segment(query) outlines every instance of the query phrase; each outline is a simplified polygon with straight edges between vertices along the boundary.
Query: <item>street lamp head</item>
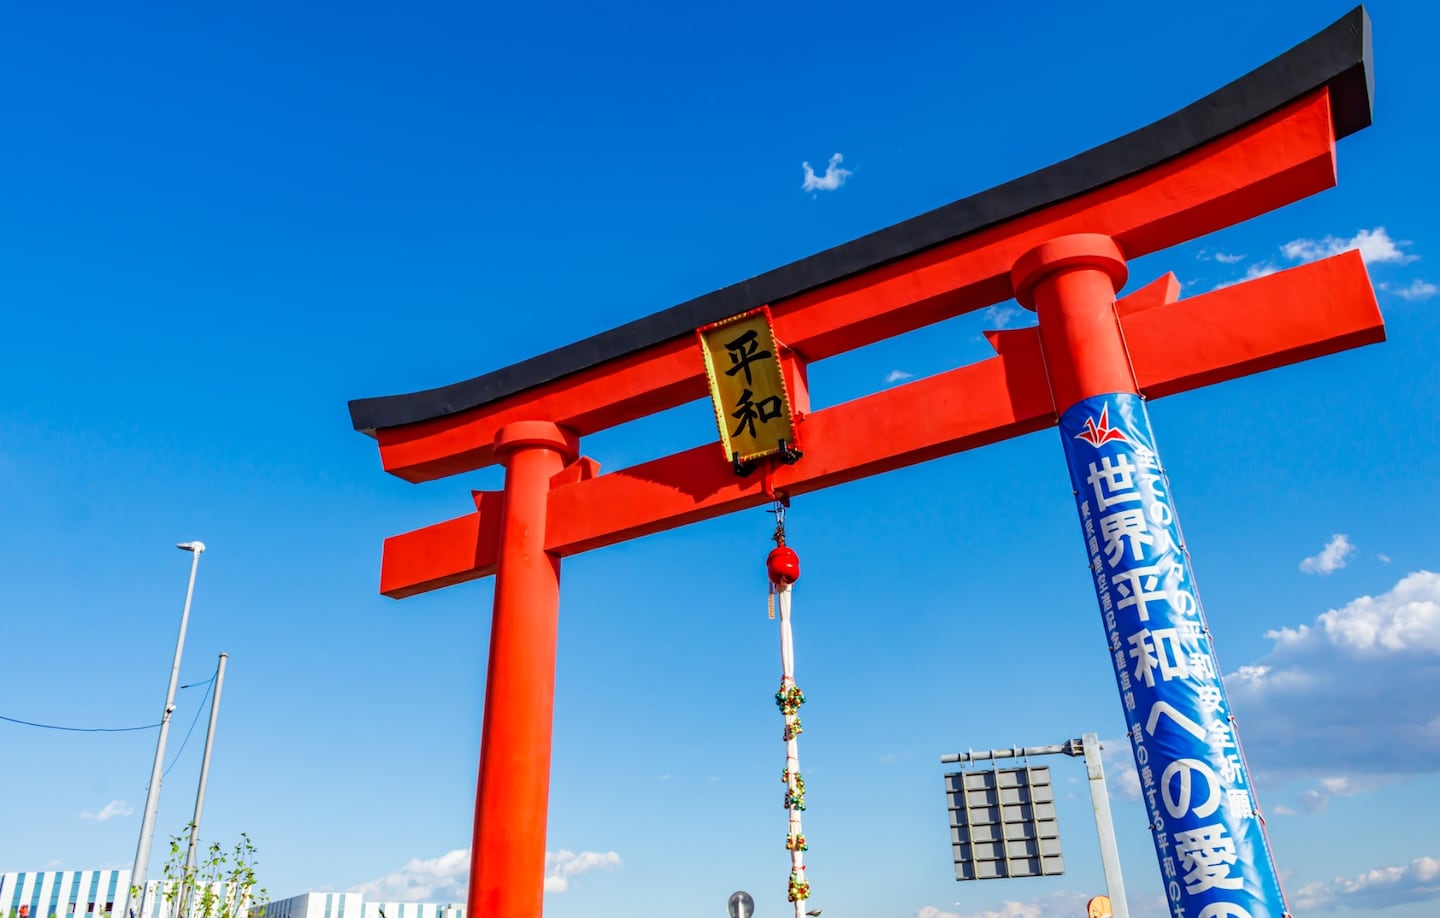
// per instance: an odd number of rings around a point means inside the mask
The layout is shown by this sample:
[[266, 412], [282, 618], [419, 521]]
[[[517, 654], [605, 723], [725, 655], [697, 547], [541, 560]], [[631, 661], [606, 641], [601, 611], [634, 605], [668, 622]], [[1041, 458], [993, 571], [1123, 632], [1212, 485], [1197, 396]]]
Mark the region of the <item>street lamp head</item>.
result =
[[176, 548], [188, 551], [198, 554], [203, 553], [206, 547], [204, 543], [198, 540], [187, 542], [177, 543]]

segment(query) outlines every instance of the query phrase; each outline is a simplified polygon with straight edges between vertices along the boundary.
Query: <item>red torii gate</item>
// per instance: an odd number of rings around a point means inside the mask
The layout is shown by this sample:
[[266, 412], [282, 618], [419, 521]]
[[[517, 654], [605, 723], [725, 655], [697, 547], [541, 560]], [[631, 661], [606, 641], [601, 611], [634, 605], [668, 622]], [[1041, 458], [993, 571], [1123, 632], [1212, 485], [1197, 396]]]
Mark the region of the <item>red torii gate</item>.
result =
[[[1169, 274], [1117, 301], [1126, 260], [1197, 238], [1333, 186], [1336, 141], [1371, 123], [1369, 18], [1359, 7], [1326, 30], [1215, 93], [1149, 126], [1045, 169], [827, 251], [522, 363], [436, 390], [350, 402], [353, 426], [376, 437], [385, 471], [417, 483], [500, 463], [506, 468], [504, 491], [473, 492], [476, 512], [385, 540], [380, 592], [397, 599], [485, 576], [497, 575], [468, 904], [472, 918], [533, 918], [541, 913], [549, 779], [560, 558], [580, 552], [957, 452], [1055, 425], [1067, 408], [1100, 393], [1134, 393], [1152, 399], [1384, 339], [1382, 320], [1361, 259], [1355, 251], [1184, 300]], [[580, 452], [580, 437], [708, 395], [694, 329], [768, 303], [806, 456], [753, 477], [738, 477], [714, 443], [606, 474]], [[1040, 313], [1038, 326], [987, 334], [998, 356], [811, 413], [806, 372], [809, 363], [1006, 300], [1013, 295]]]

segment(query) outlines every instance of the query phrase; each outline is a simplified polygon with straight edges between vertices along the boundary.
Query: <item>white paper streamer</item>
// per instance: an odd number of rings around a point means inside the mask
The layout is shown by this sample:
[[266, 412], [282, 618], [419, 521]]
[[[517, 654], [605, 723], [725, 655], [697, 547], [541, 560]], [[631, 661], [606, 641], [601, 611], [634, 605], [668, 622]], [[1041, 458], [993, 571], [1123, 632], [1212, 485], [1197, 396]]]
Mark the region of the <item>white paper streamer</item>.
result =
[[[785, 722], [786, 762], [784, 775], [786, 780], [788, 820], [787, 846], [791, 848], [792, 875], [803, 894], [794, 899], [795, 918], [803, 918], [808, 890], [803, 859], [804, 838], [801, 814], [803, 805], [804, 785], [800, 770], [798, 754], [799, 714], [797, 705], [792, 713], [783, 713]], [[781, 695], [795, 686], [795, 674], [793, 636], [791, 625], [791, 584], [781, 584], [777, 586], [780, 624], [782, 671]]]

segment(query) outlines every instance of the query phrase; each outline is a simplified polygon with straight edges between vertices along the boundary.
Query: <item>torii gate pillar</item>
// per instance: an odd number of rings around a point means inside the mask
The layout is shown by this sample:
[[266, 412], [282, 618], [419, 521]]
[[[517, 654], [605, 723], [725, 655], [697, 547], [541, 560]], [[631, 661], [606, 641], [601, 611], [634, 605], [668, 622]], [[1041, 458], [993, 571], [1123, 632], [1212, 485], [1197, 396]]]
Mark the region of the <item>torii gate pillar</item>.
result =
[[1076, 234], [1060, 237], [1031, 250], [1017, 260], [1011, 274], [1017, 302], [1037, 313], [1042, 352], [1057, 417], [1083, 398], [1110, 392], [1137, 393], [1135, 378], [1125, 349], [1115, 308], [1115, 296], [1129, 275], [1121, 249], [1109, 236], [1098, 234]]
[[1173, 915], [1194, 907], [1200, 915], [1278, 918], [1289, 915], [1223, 684], [1166, 479], [1126, 344], [1115, 296], [1128, 275], [1122, 250], [1110, 236], [1092, 233], [1063, 236], [1025, 252], [1012, 267], [1011, 278], [1018, 302], [1036, 311], [1042, 357], [1069, 469], [1092, 576], [1167, 896]]
[[522, 421], [502, 426], [495, 439], [496, 456], [507, 470], [498, 527], [499, 543], [473, 840], [467, 914], [481, 918], [531, 918], [542, 912], [558, 622], [560, 558], [544, 549], [551, 479], [578, 457], [578, 439], [552, 422]]

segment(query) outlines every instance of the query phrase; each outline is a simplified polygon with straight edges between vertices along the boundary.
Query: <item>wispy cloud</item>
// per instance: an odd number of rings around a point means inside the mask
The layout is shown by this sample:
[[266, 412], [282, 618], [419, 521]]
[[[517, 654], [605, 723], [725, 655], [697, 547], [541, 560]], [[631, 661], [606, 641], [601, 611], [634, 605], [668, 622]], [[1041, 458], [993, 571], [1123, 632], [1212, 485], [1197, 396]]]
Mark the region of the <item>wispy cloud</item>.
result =
[[1141, 799], [1141, 785], [1134, 759], [1131, 744], [1128, 737], [1123, 736], [1118, 739], [1104, 739], [1101, 743], [1101, 756], [1110, 792], [1130, 801], [1137, 801]]
[[560, 893], [568, 890], [570, 878], [588, 873], [600, 869], [613, 869], [621, 866], [621, 857], [615, 851], [603, 852], [584, 851], [576, 853], [563, 849], [557, 852], [546, 852], [546, 875], [544, 883], [545, 891]]
[[1407, 301], [1423, 300], [1435, 296], [1440, 290], [1435, 284], [1419, 279], [1415, 279], [1405, 286], [1395, 285], [1388, 282], [1383, 282], [1378, 285], [1379, 289]]
[[362, 894], [366, 899], [381, 901], [460, 901], [464, 899], [468, 883], [469, 848], [459, 848], [432, 859], [412, 859], [401, 868], [381, 878], [364, 883], [351, 890]]
[[1196, 255], [1197, 260], [1208, 261], [1214, 261], [1223, 264], [1230, 265], [1242, 262], [1247, 257], [1243, 254], [1235, 254], [1205, 249], [1201, 249]]
[[1011, 322], [1023, 315], [1024, 310], [1016, 304], [999, 304], [988, 307], [984, 312], [985, 319], [996, 327], [1002, 329], [1008, 327]]
[[1281, 246], [1282, 254], [1291, 261], [1307, 262], [1335, 255], [1351, 249], [1358, 249], [1366, 265], [1386, 263], [1405, 264], [1418, 260], [1418, 256], [1402, 252], [1401, 248], [1411, 243], [1391, 239], [1383, 226], [1369, 230], [1360, 229], [1354, 237], [1346, 238], [1327, 236], [1317, 239], [1296, 239]]
[[922, 907], [915, 912], [915, 918], [1046, 918], [1050, 916], [1083, 914], [1090, 895], [1082, 893], [1056, 892], [1044, 897], [1028, 901], [1006, 900], [998, 908], [971, 912], [951, 912], [929, 905]]
[[1298, 802], [1306, 812], [1315, 813], [1324, 810], [1333, 797], [1351, 797], [1374, 790], [1389, 783], [1389, 778], [1382, 776], [1376, 776], [1361, 778], [1353, 778], [1345, 776], [1329, 776], [1319, 780], [1316, 785], [1303, 791], [1298, 798]]
[[1370, 911], [1406, 903], [1440, 900], [1440, 859], [1426, 856], [1414, 859], [1409, 864], [1379, 867], [1350, 878], [1340, 878], [1306, 884], [1294, 892], [1292, 902], [1297, 911], [1331, 911], [1342, 908]]
[[[464, 901], [469, 879], [469, 848], [459, 848], [432, 859], [413, 859], [400, 869], [378, 879], [359, 885], [350, 891], [361, 893], [367, 899], [382, 901]], [[603, 868], [621, 867], [621, 857], [615, 852], [571, 851], [546, 852], [545, 891], [559, 893], [568, 891], [570, 878]]]
[[[1340, 237], [1329, 235], [1317, 238], [1299, 238], [1283, 244], [1279, 248], [1284, 260], [1297, 263], [1304, 263], [1336, 255], [1349, 250], [1358, 250], [1365, 265], [1390, 264], [1403, 265], [1418, 260], [1419, 256], [1403, 251], [1411, 242], [1391, 238], [1382, 226], [1371, 229], [1359, 229], [1354, 237]], [[1212, 288], [1216, 290], [1275, 273], [1282, 268], [1273, 257], [1250, 264], [1242, 278], [1223, 282]], [[1406, 286], [1393, 289], [1382, 283], [1380, 288], [1406, 299], [1423, 299], [1439, 292], [1434, 285], [1417, 280]], [[1244, 261], [1244, 256], [1202, 250], [1196, 256], [1201, 260], [1211, 260], [1228, 265]]]
[[128, 816], [134, 814], [134, 808], [122, 800], [112, 800], [96, 814], [87, 810], [80, 813], [80, 818], [92, 820], [99, 822], [106, 822], [114, 818]]
[[1345, 534], [1336, 533], [1318, 554], [1303, 559], [1299, 565], [1299, 569], [1306, 573], [1327, 575], [1346, 566], [1347, 558], [1354, 553], [1355, 547]]
[[841, 187], [851, 174], [851, 171], [842, 167], [843, 155], [837, 152], [830, 157], [825, 172], [817, 177], [809, 161], [801, 162], [804, 175], [802, 190], [806, 192], [827, 191], [833, 191]]
[[1217, 290], [1240, 283], [1277, 273], [1281, 268], [1272, 260], [1267, 260], [1250, 265], [1242, 278], [1226, 281], [1216, 285], [1213, 289]]
[[899, 369], [893, 369], [885, 376], [884, 380], [887, 385], [896, 383], [908, 379], [913, 378], [913, 374]]

